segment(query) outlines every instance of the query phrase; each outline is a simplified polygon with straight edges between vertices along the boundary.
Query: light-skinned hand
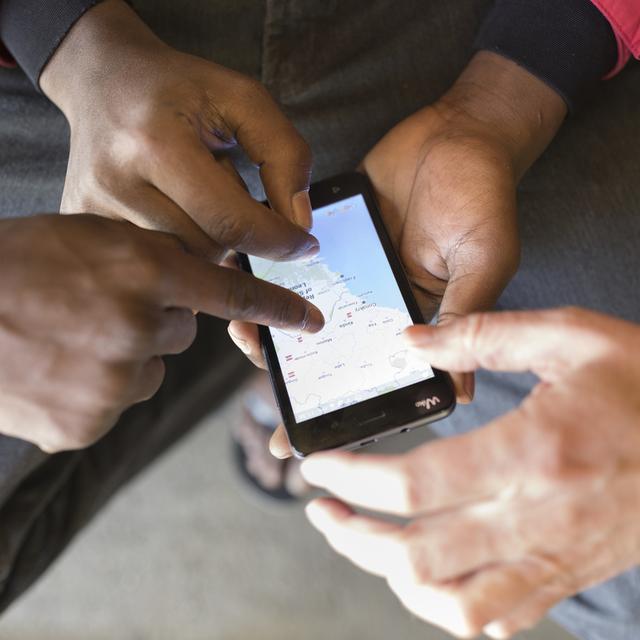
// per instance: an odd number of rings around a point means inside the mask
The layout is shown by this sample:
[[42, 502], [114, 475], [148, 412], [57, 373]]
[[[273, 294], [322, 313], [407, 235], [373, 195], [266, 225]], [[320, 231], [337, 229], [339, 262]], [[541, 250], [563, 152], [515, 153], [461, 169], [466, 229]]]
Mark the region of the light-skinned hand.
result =
[[[306, 513], [333, 548], [366, 571], [384, 577], [402, 602], [417, 615], [459, 637], [473, 637], [483, 632], [493, 638], [506, 638], [537, 623], [547, 610], [563, 599], [628, 569], [640, 562], [640, 358], [640, 327], [628, 322], [577, 309], [472, 315], [439, 328], [419, 326], [407, 330], [409, 342], [438, 367], [464, 373], [480, 368], [503, 371], [532, 371], [541, 380], [520, 406], [474, 432], [427, 444], [401, 456], [319, 453], [302, 463], [304, 479], [336, 496], [312, 501]], [[374, 516], [358, 514], [351, 506], [406, 517], [406, 524], [393, 523]]]

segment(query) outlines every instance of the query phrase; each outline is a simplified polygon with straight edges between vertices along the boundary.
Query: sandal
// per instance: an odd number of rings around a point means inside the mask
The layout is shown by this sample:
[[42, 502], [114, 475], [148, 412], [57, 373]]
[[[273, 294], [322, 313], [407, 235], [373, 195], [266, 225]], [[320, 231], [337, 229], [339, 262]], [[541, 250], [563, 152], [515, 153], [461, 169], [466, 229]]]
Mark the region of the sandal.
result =
[[243, 409], [241, 422], [235, 427], [232, 435], [233, 455], [235, 465], [243, 479], [256, 491], [276, 501], [295, 501], [305, 496], [311, 489], [302, 478], [299, 471], [299, 461], [294, 458], [279, 460], [271, 455], [268, 448], [270, 437], [281, 419], [266, 375], [262, 374], [248, 386], [243, 395]]

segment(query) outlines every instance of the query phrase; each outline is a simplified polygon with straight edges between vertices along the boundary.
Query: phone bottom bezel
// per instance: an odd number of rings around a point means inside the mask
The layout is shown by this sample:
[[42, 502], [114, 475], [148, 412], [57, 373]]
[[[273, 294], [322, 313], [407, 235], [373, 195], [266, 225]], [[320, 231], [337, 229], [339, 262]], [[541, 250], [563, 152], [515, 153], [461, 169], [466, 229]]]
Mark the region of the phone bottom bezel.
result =
[[302, 460], [312, 454], [322, 451], [332, 450], [351, 451], [358, 450], [391, 436], [410, 432], [417, 428], [424, 427], [437, 421], [447, 417], [454, 411], [455, 403], [449, 407], [435, 414], [420, 418], [410, 423], [388, 429], [373, 436], [369, 436], [344, 445], [328, 449], [322, 448], [307, 452], [300, 452], [290, 442], [292, 452], [295, 458]]
[[[327, 450], [352, 450], [374, 441], [431, 423], [450, 415], [456, 405], [455, 396], [449, 375], [439, 370], [434, 370], [434, 377], [412, 385], [364, 401], [301, 423], [295, 421], [289, 416], [282, 417], [292, 450], [297, 458], [303, 458], [315, 452]], [[438, 394], [441, 402], [439, 406], [428, 409], [407, 408], [409, 403]], [[385, 411], [384, 422], [377, 427], [367, 425], [382, 407]], [[272, 376], [272, 382], [275, 391], [276, 385]]]

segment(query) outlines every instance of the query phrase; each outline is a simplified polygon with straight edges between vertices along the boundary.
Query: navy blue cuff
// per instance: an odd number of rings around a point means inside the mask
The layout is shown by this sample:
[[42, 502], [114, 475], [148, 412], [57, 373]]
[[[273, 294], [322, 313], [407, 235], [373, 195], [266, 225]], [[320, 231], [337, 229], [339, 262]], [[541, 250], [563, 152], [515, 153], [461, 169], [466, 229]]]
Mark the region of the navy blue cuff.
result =
[[39, 88], [39, 78], [42, 71], [64, 38], [75, 23], [84, 13], [103, 0], [0, 0], [0, 39], [36, 87]]
[[489, 50], [512, 60], [545, 82], [561, 95], [571, 111], [575, 111], [595, 90], [601, 80], [616, 64], [618, 52], [614, 33], [609, 23], [590, 0], [497, 0], [478, 33], [475, 43], [475, 49]]

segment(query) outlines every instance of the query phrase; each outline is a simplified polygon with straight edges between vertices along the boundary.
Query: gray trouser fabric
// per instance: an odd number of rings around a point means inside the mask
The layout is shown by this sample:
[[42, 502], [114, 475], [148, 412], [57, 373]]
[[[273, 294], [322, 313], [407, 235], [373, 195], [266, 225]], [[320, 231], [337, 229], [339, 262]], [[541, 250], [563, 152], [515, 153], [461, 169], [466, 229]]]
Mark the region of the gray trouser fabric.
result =
[[[166, 0], [136, 0], [138, 11], [160, 36], [177, 47], [262, 79], [314, 148], [316, 178], [354, 168], [370, 147], [396, 122], [442, 95], [469, 59], [474, 32], [491, 1], [485, 0], [194, 0], [177, 3]], [[523, 181], [520, 190], [520, 222], [523, 245], [522, 267], [500, 300], [499, 308], [538, 308], [574, 303], [640, 322], [638, 241], [640, 237], [640, 155], [636, 149], [640, 134], [640, 68], [636, 65], [605, 85], [593, 103], [566, 123], [556, 140]], [[6, 606], [40, 574], [78, 530], [122, 484], [169, 445], [226, 395], [247, 369], [229, 346], [219, 321], [203, 320], [198, 340], [185, 355], [169, 358], [167, 380], [157, 397], [128, 411], [111, 434], [86, 451], [48, 457], [20, 441], [0, 437], [0, 607]], [[57, 208], [63, 183], [67, 149], [67, 129], [63, 117], [42, 97], [35, 94], [19, 71], [0, 72], [0, 215], [26, 215]], [[640, 571], [634, 570], [559, 605], [552, 614], [560, 623], [584, 640], [630, 640], [640, 627]], [[473, 428], [516, 405], [531, 388], [531, 377], [480, 374], [476, 402], [435, 427], [442, 436]], [[260, 191], [254, 171], [244, 162], [244, 174], [256, 196]]]

